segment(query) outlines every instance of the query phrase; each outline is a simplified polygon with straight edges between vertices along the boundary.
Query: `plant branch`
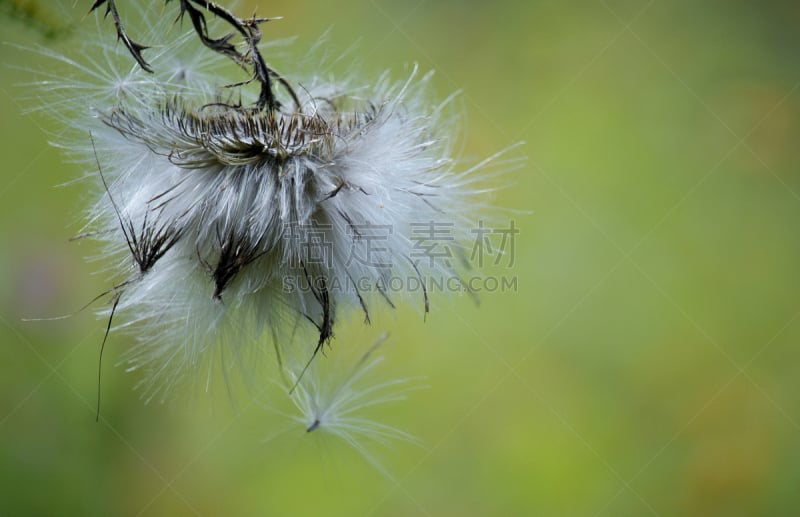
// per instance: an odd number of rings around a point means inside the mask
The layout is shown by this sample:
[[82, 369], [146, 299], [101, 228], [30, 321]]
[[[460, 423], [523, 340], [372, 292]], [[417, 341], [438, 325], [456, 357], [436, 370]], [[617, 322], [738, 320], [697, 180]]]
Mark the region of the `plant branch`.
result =
[[[238, 84], [246, 84], [254, 81], [259, 83], [260, 90], [255, 109], [274, 111], [280, 109], [281, 105], [274, 92], [274, 80], [281, 84], [291, 96], [297, 108], [301, 108], [299, 100], [289, 83], [267, 65], [258, 47], [262, 36], [260, 25], [272, 19], [259, 17], [240, 18], [222, 6], [207, 0], [178, 0], [180, 10], [175, 22], [181, 21], [188, 15], [196, 34], [207, 48], [231, 59], [241, 67], [253, 73], [251, 79]], [[103, 5], [107, 6], [105, 16], [111, 15], [119, 38], [142, 69], [152, 73], [153, 69], [142, 55], [142, 51], [149, 48], [132, 40], [128, 35], [121, 20], [114, 0], [94, 0], [89, 13]], [[209, 34], [206, 17], [203, 10], [218, 18], [232, 27], [235, 31], [216, 38]], [[233, 42], [237, 32], [247, 45], [245, 53], [240, 51]], [[164, 0], [168, 4], [173, 0]]]

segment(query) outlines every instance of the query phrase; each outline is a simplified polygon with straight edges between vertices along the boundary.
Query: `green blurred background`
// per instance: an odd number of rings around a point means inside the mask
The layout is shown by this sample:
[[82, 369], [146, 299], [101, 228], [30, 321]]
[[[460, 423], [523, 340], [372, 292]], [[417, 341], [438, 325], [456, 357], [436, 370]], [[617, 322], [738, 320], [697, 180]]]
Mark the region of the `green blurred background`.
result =
[[[795, 2], [589, 0], [572, 2], [386, 1], [262, 1], [257, 13], [285, 18], [267, 27], [265, 39], [298, 35], [294, 49], [307, 49], [328, 27], [334, 53], [361, 42], [345, 61], [358, 62], [366, 79], [390, 68], [400, 77], [409, 62], [437, 71], [436, 90], [442, 96], [463, 89], [465, 157], [477, 159], [524, 139], [527, 165], [503, 178], [495, 204], [527, 212], [512, 215], [519, 230], [513, 268], [487, 268], [486, 273], [518, 278], [518, 292], [484, 294], [478, 308], [467, 297], [439, 298], [425, 324], [415, 308], [404, 307], [365, 330], [354, 320], [339, 328], [330, 361], [362, 348], [384, 329], [392, 335], [380, 376], [422, 376], [428, 388], [412, 393], [408, 401], [378, 410], [375, 417], [418, 436], [424, 444], [371, 448], [394, 479], [382, 476], [351, 449], [322, 433], [306, 434], [299, 425], [268, 441], [287, 421], [247, 398], [231, 403], [223, 393], [168, 405], [144, 405], [132, 389], [137, 376], [109, 366], [130, 341], [112, 334], [104, 382], [104, 422], [94, 423], [97, 354], [104, 324], [87, 312], [65, 321], [29, 323], [21, 317], [67, 313], [107, 287], [84, 257], [95, 252], [87, 243], [69, 243], [87, 197], [80, 187], [56, 187], [82, 173], [46, 142], [57, 129], [43, 117], [23, 115], [26, 75], [6, 67], [0, 74], [0, 236], [0, 515], [787, 515], [800, 513], [800, 301], [795, 290], [800, 282], [800, 91], [800, 9]], [[2, 41], [64, 49], [95, 25], [90, 19], [73, 26], [45, 1], [0, 0]], [[63, 1], [77, 20], [90, 2]], [[17, 50], [3, 46], [2, 63], [19, 62]], [[68, 31], [55, 39], [45, 33], [62, 26]], [[244, 2], [238, 12], [249, 13], [256, 2]], [[280, 69], [291, 78], [290, 59]], [[27, 66], [46, 66], [25, 57]]]

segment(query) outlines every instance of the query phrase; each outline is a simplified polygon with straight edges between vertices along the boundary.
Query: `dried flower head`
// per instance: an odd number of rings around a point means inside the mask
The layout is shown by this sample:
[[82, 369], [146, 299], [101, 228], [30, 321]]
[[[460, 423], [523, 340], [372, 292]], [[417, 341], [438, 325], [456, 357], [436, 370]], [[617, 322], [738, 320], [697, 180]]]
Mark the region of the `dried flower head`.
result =
[[[199, 368], [229, 370], [234, 364], [253, 365], [274, 350], [299, 346], [309, 360], [333, 337], [339, 315], [351, 308], [362, 311], [367, 323], [375, 305], [394, 306], [398, 289], [389, 289], [390, 279], [419, 279], [423, 290], [413, 293], [426, 312], [430, 309], [425, 275], [459, 279], [460, 255], [445, 261], [421, 257], [410, 228], [446, 219], [451, 250], [466, 240], [483, 203], [475, 172], [501, 163], [496, 156], [463, 171], [452, 159], [452, 130], [447, 113], [452, 99], [432, 105], [427, 102], [430, 74], [419, 76], [415, 70], [403, 82], [393, 82], [386, 74], [366, 89], [357, 90], [314, 76], [301, 83], [285, 79], [267, 65], [259, 50], [261, 18], [240, 19], [210, 1], [178, 0], [178, 22], [187, 16], [193, 29], [182, 35], [154, 6], [136, 12], [144, 28], [142, 43], [131, 36], [114, 0], [95, 0], [92, 10], [104, 8], [122, 45], [92, 37], [81, 61], [46, 52], [72, 69], [68, 79], [41, 84], [58, 116], [76, 130], [77, 141], [63, 145], [83, 159], [99, 191], [84, 234], [102, 241], [113, 266], [113, 307], [124, 327], [134, 329], [138, 342], [127, 354], [128, 369], [145, 371], [141, 384], [147, 398], [162, 398]], [[220, 81], [220, 66], [231, 59], [251, 77], [233, 85]], [[209, 12], [235, 32], [214, 37], [215, 20], [204, 17]], [[252, 102], [246, 102], [249, 83], [258, 91]], [[210, 51], [197, 53], [197, 37]], [[303, 326], [315, 333], [313, 340], [304, 338]]]

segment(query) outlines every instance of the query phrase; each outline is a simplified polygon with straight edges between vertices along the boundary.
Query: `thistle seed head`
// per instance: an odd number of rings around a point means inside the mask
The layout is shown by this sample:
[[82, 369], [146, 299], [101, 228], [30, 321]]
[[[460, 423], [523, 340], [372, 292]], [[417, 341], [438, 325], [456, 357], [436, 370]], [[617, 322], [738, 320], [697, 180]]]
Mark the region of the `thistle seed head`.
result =
[[[258, 23], [234, 19], [245, 41], [229, 48], [230, 38], [213, 40], [202, 22], [186, 35], [165, 26], [158, 9], [148, 8], [139, 13], [152, 25], [151, 37], [172, 33], [175, 38], [147, 51], [138, 43], [113, 46], [103, 37], [90, 39], [82, 61], [46, 52], [73, 69], [69, 79], [43, 84], [43, 94], [57, 97], [56, 115], [75, 129], [76, 141], [64, 145], [90, 164], [87, 174], [100, 189], [88, 217], [89, 234], [103, 242], [114, 267], [117, 297], [113, 306], [123, 327], [134, 329], [138, 344], [127, 353], [128, 368], [143, 370], [144, 395], [161, 399], [197, 369], [221, 365], [225, 374], [233, 364], [251, 365], [274, 350], [260, 338], [266, 333], [277, 348], [300, 347], [310, 359], [333, 337], [340, 314], [351, 309], [362, 311], [367, 322], [375, 307], [392, 306], [406, 293], [428, 312], [428, 292], [388, 292], [387, 281], [392, 278], [459, 277], [459, 256], [450, 261], [421, 260], [409, 231], [413, 225], [445, 220], [450, 224], [449, 247], [458, 251], [481, 215], [488, 191], [475, 186], [487, 167], [507, 168], [496, 156], [471, 169], [461, 169], [453, 159], [451, 134], [457, 129], [448, 115], [453, 99], [435, 105], [428, 102], [431, 74], [419, 75], [415, 68], [404, 81], [395, 82], [386, 74], [359, 92], [314, 75], [306, 81], [286, 80], [267, 67], [270, 85], [284, 85], [265, 101], [263, 59], [254, 52]], [[205, 54], [234, 60], [252, 72], [261, 87], [257, 101], [249, 105], [236, 98], [240, 90], [220, 83], [215, 59], [179, 59], [191, 46], [197, 52], [195, 34], [228, 50]], [[135, 63], [121, 59], [130, 51], [138, 56]], [[302, 327], [316, 335], [304, 340]], [[297, 94], [289, 84], [304, 84]]]

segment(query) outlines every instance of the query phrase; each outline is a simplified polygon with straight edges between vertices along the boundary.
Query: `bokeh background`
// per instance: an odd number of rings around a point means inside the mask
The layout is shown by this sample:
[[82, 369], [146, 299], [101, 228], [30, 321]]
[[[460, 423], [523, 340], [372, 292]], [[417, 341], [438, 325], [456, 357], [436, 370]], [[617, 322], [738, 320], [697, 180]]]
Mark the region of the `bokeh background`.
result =
[[[58, 187], [82, 174], [47, 142], [58, 129], [46, 117], [25, 114], [26, 73], [5, 66], [0, 78], [0, 515], [788, 515], [800, 512], [800, 301], [796, 292], [800, 278], [800, 9], [795, 2], [590, 0], [566, 2], [388, 1], [261, 1], [258, 13], [285, 18], [267, 27], [265, 38], [298, 37], [286, 52], [308, 48], [328, 29], [332, 53], [359, 44], [338, 66], [345, 72], [356, 62], [365, 79], [390, 68], [400, 77], [410, 62], [436, 71], [435, 88], [442, 97], [462, 89], [464, 156], [478, 159], [524, 139], [525, 166], [497, 180], [504, 188], [493, 197], [519, 229], [512, 264], [486, 267], [485, 274], [517, 278], [517, 292], [484, 292], [478, 307], [467, 297], [439, 298], [425, 323], [416, 308], [403, 306], [368, 329], [354, 321], [339, 328], [329, 360], [356, 356], [384, 329], [391, 334], [379, 376], [421, 377], [426, 388], [372, 415], [417, 436], [422, 443], [369, 448], [391, 476], [382, 475], [353, 449], [322, 433], [305, 433], [260, 403], [219, 393], [164, 405], [144, 405], [132, 389], [137, 377], [111, 365], [130, 340], [112, 335], [103, 381], [103, 421], [95, 423], [96, 362], [104, 324], [88, 311], [58, 322], [24, 322], [21, 318], [68, 313], [107, 287], [84, 258], [94, 252], [89, 244], [71, 242], [86, 196], [80, 187]], [[91, 2], [0, 0], [0, 40], [68, 51], [95, 23], [79, 20]], [[19, 63], [19, 51], [3, 45], [2, 63]], [[25, 65], [44, 67], [47, 61], [26, 56]], [[250, 0], [237, 8], [247, 14], [257, 5]], [[291, 58], [280, 69], [291, 78]]]

